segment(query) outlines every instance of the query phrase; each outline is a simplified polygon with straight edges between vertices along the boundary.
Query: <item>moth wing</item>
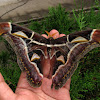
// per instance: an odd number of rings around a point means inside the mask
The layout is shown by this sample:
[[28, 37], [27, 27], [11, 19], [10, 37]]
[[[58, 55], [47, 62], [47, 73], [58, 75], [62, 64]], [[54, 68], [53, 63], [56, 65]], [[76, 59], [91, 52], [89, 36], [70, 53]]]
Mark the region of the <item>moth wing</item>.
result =
[[[12, 47], [14, 50], [17, 56], [17, 60], [20, 68], [21, 68], [22, 71], [26, 71], [28, 80], [30, 84], [34, 87], [39, 87], [41, 85], [42, 81], [42, 79], [43, 75], [42, 75], [37, 67], [37, 64], [32, 62], [31, 61], [28, 54], [30, 45], [33, 47], [34, 50], [38, 45], [39, 42], [40, 44], [40, 40], [41, 41], [45, 42], [43, 41], [46, 40], [46, 39], [37, 33], [32, 31], [28, 29], [15, 24], [12, 24], [9, 22], [5, 23], [0, 23], [0, 35], [4, 36], [2, 37], [5, 38]], [[34, 42], [37, 42], [37, 44], [35, 43], [34, 45]]]
[[100, 42], [99, 44], [100, 38], [98, 40], [98, 37], [100, 37], [100, 30], [87, 30], [85, 31], [77, 32], [67, 35], [67, 40], [66, 45], [65, 47], [67, 48], [62, 48], [64, 52], [65, 50], [69, 48], [69, 51], [67, 50], [68, 52], [65, 54], [67, 55], [66, 58], [67, 59], [65, 63], [65, 64], [59, 66], [54, 76], [53, 75], [52, 84], [52, 88], [54, 85], [55, 89], [58, 89], [62, 87], [70, 77], [71, 77], [78, 66], [79, 60], [85, 56], [89, 51], [95, 48], [100, 47]]

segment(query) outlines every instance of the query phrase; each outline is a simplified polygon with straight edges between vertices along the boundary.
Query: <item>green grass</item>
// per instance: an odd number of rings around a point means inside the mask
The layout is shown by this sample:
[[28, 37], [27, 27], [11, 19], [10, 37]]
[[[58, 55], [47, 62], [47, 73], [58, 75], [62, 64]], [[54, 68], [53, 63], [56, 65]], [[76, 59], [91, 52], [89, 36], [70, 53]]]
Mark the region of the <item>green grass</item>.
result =
[[[87, 12], [82, 9], [81, 11], [75, 12], [75, 10], [73, 10], [73, 15], [69, 15], [71, 14], [68, 12], [66, 14], [64, 7], [63, 9], [60, 5], [54, 8], [49, 8], [49, 12], [47, 17], [41, 21], [40, 22], [36, 21], [32, 21], [30, 26], [28, 27], [31, 29], [41, 34], [45, 33], [45, 30], [49, 31], [53, 29], [57, 29], [60, 33], [69, 34], [73, 32], [83, 30], [92, 28], [92, 29], [96, 28], [100, 29], [100, 8], [98, 12], [95, 12], [91, 6], [90, 12]], [[70, 92], [72, 100], [100, 100], [100, 48], [96, 48], [87, 54], [80, 62], [79, 66], [75, 72], [71, 79], [71, 87]], [[3, 75], [6, 81], [15, 92], [15, 89], [21, 72], [16, 62], [16, 56], [11, 48], [8, 43], [1, 38], [0, 39], [2, 41], [4, 41], [8, 50], [9, 51], [4, 51], [1, 53], [0, 54], [0, 71]], [[95, 0], [96, 4], [97, 7], [99, 3], [98, 0]]]
[[9, 44], [4, 40], [2, 39], [4, 41], [7, 48], [7, 51], [2, 51], [0, 54], [0, 71], [2, 74], [4, 78], [7, 83], [12, 89], [14, 91], [15, 91], [19, 78], [21, 71], [19, 68], [19, 65], [18, 67], [16, 56], [13, 50]]

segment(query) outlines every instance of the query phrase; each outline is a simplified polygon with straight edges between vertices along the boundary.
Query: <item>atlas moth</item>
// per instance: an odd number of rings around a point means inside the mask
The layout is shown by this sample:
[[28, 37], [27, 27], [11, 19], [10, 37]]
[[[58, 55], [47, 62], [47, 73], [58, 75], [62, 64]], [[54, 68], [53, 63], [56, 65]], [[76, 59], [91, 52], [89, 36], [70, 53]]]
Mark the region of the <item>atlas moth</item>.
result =
[[[17, 57], [17, 61], [19, 66], [22, 71], [26, 71], [27, 75], [27, 79], [31, 86], [35, 87], [39, 87], [41, 86], [43, 77], [45, 77], [49, 79], [52, 79], [52, 83], [51, 87], [57, 89], [63, 87], [67, 80], [71, 77], [78, 66], [79, 60], [85, 56], [89, 51], [95, 48], [100, 47], [100, 30], [98, 29], [93, 29], [72, 33], [68, 35], [64, 35], [63, 37], [55, 38], [52, 37], [54, 36], [46, 36], [49, 38], [46, 38], [37, 33], [33, 31], [15, 24], [8, 22], [2, 22], [4, 23], [0, 23], [0, 35], [6, 40], [7, 40], [10, 45], [11, 45], [15, 52]], [[47, 60], [49, 60], [49, 68], [48, 66], [44, 67]], [[48, 34], [50, 33], [46, 31]]]

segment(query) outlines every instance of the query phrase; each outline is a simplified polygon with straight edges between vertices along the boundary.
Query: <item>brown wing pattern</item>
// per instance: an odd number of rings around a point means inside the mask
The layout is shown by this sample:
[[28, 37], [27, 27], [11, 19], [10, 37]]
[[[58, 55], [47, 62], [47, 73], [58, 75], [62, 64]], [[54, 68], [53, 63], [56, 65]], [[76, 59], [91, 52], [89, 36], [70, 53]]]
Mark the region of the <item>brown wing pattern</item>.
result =
[[[21, 68], [22, 71], [26, 71], [27, 73], [27, 78], [32, 87], [39, 87], [42, 83], [42, 79], [43, 77], [52, 78], [52, 88], [54, 85], [55, 89], [57, 89], [61, 88], [72, 75], [77, 67], [78, 65], [78, 61], [91, 50], [97, 47], [100, 47], [100, 30], [95, 29], [93, 30], [89, 30], [73, 33], [69, 35], [56, 39], [51, 38], [47, 39], [32, 31], [28, 29], [15, 24], [11, 24], [10, 22], [0, 23], [0, 35], [2, 35], [9, 43], [13, 48], [14, 49], [17, 56], [17, 60], [20, 68]], [[48, 62], [50, 66], [46, 66], [44, 65]]]

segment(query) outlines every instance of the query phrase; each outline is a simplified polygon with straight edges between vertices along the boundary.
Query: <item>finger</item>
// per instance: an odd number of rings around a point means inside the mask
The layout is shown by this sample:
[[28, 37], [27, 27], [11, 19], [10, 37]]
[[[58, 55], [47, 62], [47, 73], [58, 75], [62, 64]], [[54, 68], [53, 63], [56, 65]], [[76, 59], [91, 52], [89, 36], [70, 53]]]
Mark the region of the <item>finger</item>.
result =
[[71, 77], [70, 80], [69, 78], [64, 86], [67, 90], [71, 90], [70, 89]]
[[53, 29], [50, 31], [50, 35], [55, 39], [59, 38], [59, 32], [57, 30]]
[[40, 35], [46, 38], [47, 38], [49, 37], [45, 34]]
[[60, 34], [59, 37], [67, 36], [65, 34]]
[[26, 77], [26, 72], [22, 72], [19, 79], [15, 93], [18, 94], [23, 91], [25, 91], [25, 89], [28, 90], [35, 91], [33, 90], [38, 90], [40, 88], [33, 88], [29, 83]]
[[51, 36], [55, 39], [59, 38], [59, 33], [54, 34], [56, 33], [53, 34], [55, 35]]
[[[70, 95], [68, 90], [64, 88], [60, 88], [59, 90], [55, 90], [55, 88], [53, 88], [51, 89], [52, 80], [45, 78], [44, 77], [43, 82], [41, 88], [45, 94], [49, 95], [51, 97], [56, 99], [57, 100], [66, 100], [67, 97], [67, 100], [70, 100]], [[63, 94], [63, 95], [62, 96], [62, 94]]]
[[59, 35], [59, 33], [56, 29], [52, 29], [50, 32], [51, 35], [55, 34], [53, 33], [58, 33]]
[[19, 79], [16, 89], [15, 93], [18, 94], [22, 91], [29, 88], [27, 87], [31, 87], [30, 86], [27, 81], [26, 77], [26, 73], [24, 72], [22, 72]]
[[25, 88], [30, 86], [26, 78], [26, 72], [22, 72], [19, 79], [17, 86], [17, 88], [21, 87], [19, 88]]
[[22, 91], [26, 91], [24, 90], [30, 88], [30, 86], [26, 78], [26, 72], [22, 72], [19, 79], [16, 89], [15, 93], [18, 94], [22, 92]]
[[6, 84], [3, 77], [1, 73], [0, 74], [0, 100], [14, 100], [15, 95], [8, 85]]

